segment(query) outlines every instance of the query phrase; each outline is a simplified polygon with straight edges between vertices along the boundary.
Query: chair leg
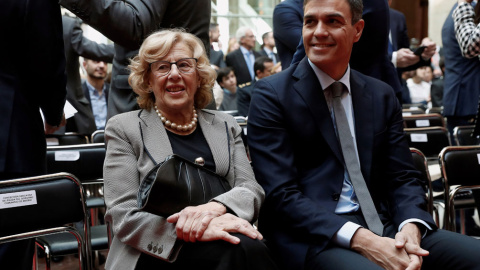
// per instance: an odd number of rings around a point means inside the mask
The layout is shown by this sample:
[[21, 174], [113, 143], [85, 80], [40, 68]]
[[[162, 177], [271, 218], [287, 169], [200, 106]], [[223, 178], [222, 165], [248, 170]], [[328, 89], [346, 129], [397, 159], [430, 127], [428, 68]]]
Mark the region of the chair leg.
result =
[[460, 233], [466, 235], [465, 217], [465, 213], [464, 209], [460, 209], [460, 226], [461, 230]]

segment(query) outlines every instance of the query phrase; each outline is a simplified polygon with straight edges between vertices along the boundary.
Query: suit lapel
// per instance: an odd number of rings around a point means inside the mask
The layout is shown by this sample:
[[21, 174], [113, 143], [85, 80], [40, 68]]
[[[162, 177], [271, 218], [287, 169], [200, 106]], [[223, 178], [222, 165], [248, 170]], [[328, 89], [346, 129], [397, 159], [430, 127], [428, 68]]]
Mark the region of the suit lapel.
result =
[[216, 118], [214, 113], [202, 110], [198, 110], [198, 120], [205, 138], [210, 148], [215, 162], [216, 168], [216, 173], [222, 176], [226, 176], [229, 168], [230, 158], [229, 154], [228, 147], [231, 147], [230, 143], [228, 140], [227, 131], [225, 126], [225, 122], [220, 121]]
[[333, 124], [329, 109], [319, 81], [309, 64], [306, 57], [298, 64], [297, 68], [292, 75], [297, 82], [293, 84], [295, 90], [303, 99], [310, 110], [315, 121], [318, 126], [319, 132], [324, 138], [336, 157], [343, 162], [343, 158], [340, 146], [335, 133]]
[[[145, 147], [154, 159], [156, 163], [160, 163], [164, 161], [167, 156], [173, 154], [173, 151], [166, 131], [163, 124], [154, 110], [150, 109], [151, 110], [142, 110], [139, 115], [141, 130], [143, 134], [143, 140]], [[134, 124], [138, 125], [137, 123]]]
[[351, 75], [351, 82], [352, 100], [354, 112], [354, 116], [356, 140], [360, 163], [365, 180], [369, 178], [372, 156], [372, 151], [374, 135], [373, 120], [373, 116], [374, 112], [373, 107], [374, 106], [373, 99], [373, 93], [374, 89], [367, 88], [364, 80], [360, 78], [356, 72], [352, 70]]

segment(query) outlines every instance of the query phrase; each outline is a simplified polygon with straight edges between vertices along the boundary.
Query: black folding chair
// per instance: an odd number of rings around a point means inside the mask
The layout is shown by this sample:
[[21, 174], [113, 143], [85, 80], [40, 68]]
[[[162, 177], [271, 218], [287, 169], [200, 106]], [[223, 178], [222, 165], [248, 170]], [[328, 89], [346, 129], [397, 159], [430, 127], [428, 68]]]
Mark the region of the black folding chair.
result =
[[[8, 242], [51, 235], [66, 234], [74, 239], [75, 245], [75, 250], [79, 255], [79, 265], [82, 270], [90, 270], [90, 238], [89, 215], [85, 205], [85, 195], [81, 183], [73, 175], [64, 173], [0, 181], [0, 194], [2, 206], [0, 210], [0, 244]], [[85, 224], [81, 232], [69, 224], [81, 221]], [[46, 267], [50, 270], [50, 253], [46, 253]]]
[[453, 133], [456, 144], [460, 146], [476, 145], [480, 145], [480, 138], [473, 135], [474, 127], [476, 126], [472, 125], [468, 125], [470, 126], [459, 126], [455, 127]]
[[[455, 215], [455, 209], [461, 209], [477, 207], [471, 192], [479, 192], [480, 186], [480, 146], [453, 146], [444, 148], [439, 156], [442, 174], [444, 179], [445, 199], [445, 219], [446, 229], [456, 232]], [[462, 232], [464, 232], [464, 228], [462, 223]]]
[[423, 152], [427, 159], [432, 160], [437, 160], [439, 154], [443, 148], [451, 145], [450, 141], [450, 137], [447, 129], [443, 127], [427, 127], [425, 128], [405, 128], [404, 130], [406, 134], [409, 146], [418, 149]]
[[415, 114], [417, 115], [404, 116], [406, 115], [403, 116], [404, 120], [404, 127], [407, 128], [414, 128], [433, 127], [435, 126], [446, 127], [444, 118], [442, 115], [438, 114]]
[[47, 145], [53, 146], [66, 145], [86, 144], [90, 142], [87, 136], [77, 133], [71, 132], [60, 135], [58, 134], [50, 134], [46, 135], [46, 139]]
[[105, 142], [104, 135], [104, 130], [96, 130], [96, 131], [92, 133], [90, 142], [93, 143], [103, 143]]

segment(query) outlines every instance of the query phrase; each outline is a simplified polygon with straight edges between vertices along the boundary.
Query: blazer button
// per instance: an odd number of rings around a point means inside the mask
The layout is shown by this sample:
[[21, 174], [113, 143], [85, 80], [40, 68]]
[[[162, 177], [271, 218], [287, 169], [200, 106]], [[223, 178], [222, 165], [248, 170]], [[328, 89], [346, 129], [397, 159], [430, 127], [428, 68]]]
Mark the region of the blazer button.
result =
[[152, 249], [152, 243], [154, 242], [151, 242], [147, 247], [148, 251], [151, 251]]
[[338, 201], [340, 197], [340, 194], [338, 193], [334, 193], [333, 195], [332, 193], [332, 198], [334, 201]]
[[158, 254], [161, 254], [163, 251], [163, 245], [162, 244], [159, 248], [158, 246]]
[[156, 253], [157, 251], [157, 246], [156, 244], [153, 248], [153, 253]]

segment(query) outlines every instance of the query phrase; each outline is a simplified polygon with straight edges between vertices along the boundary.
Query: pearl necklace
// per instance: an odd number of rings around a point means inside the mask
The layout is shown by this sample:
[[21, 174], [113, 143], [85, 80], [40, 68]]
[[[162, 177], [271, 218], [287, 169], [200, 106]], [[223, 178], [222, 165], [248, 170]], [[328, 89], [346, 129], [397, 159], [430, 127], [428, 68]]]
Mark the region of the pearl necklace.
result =
[[198, 116], [196, 112], [195, 108], [193, 108], [193, 116], [191, 122], [188, 124], [183, 125], [179, 125], [169, 120], [159, 112], [159, 111], [156, 104], [155, 106], [155, 110], [160, 119], [164, 124], [165, 126], [178, 131], [189, 131], [193, 129], [195, 127], [198, 120], [197, 118]]

